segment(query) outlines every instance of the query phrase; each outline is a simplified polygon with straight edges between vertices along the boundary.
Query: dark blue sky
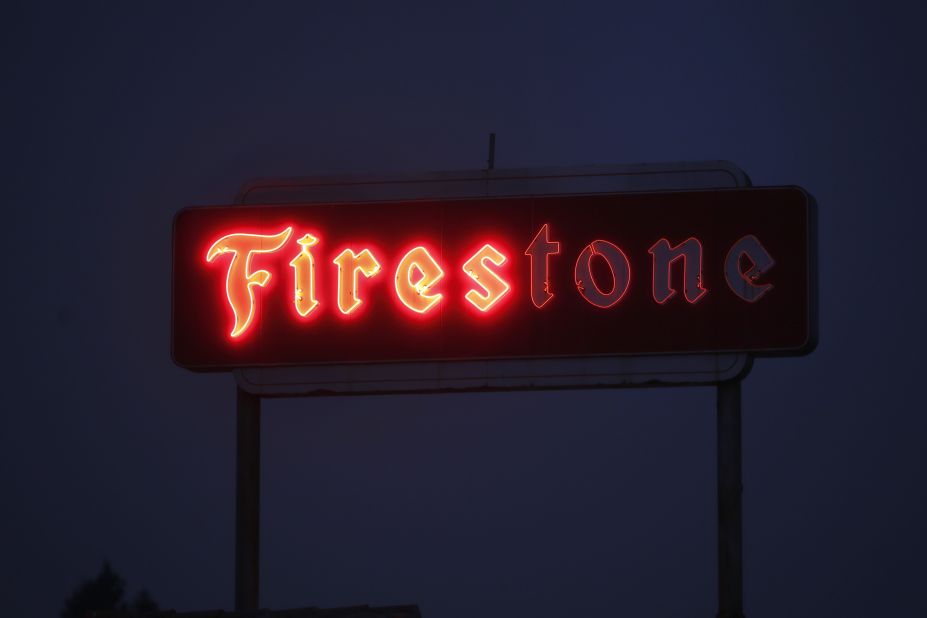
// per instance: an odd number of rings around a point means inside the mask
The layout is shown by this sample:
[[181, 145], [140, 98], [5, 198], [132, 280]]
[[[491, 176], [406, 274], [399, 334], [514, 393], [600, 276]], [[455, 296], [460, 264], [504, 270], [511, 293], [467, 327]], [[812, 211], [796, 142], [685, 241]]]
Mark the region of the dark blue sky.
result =
[[[732, 159], [759, 185], [801, 184], [820, 204], [821, 343], [809, 358], [759, 360], [744, 385], [745, 608], [749, 617], [927, 615], [927, 457], [922, 355], [925, 342], [923, 277], [925, 86], [924, 10], [915, 3], [650, 3], [546, 6], [349, 4], [325, 10], [308, 5], [114, 3], [104, 6], [18, 4], [6, 10], [3, 31], [3, 152], [6, 261], [4, 388], [0, 435], [0, 608], [14, 616], [54, 616], [71, 590], [109, 558], [134, 589], [144, 584], [166, 608], [230, 608], [233, 578], [234, 388], [230, 375], [195, 375], [172, 366], [169, 354], [170, 222], [185, 204], [230, 202], [242, 181], [258, 176], [442, 170], [483, 167], [488, 132], [498, 132], [497, 167]], [[692, 389], [271, 401], [264, 405], [262, 605], [272, 607], [413, 602], [430, 618], [593, 615], [709, 616], [715, 613], [714, 392]]]

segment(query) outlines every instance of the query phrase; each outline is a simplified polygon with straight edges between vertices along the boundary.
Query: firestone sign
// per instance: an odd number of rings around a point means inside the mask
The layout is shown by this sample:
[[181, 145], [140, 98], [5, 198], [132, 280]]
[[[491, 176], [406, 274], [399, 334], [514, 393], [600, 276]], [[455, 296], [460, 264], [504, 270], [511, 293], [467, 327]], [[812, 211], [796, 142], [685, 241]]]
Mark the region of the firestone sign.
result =
[[813, 220], [813, 199], [798, 187], [711, 190], [426, 201], [202, 207], [184, 209], [175, 217], [173, 259], [173, 357], [180, 366], [196, 370], [327, 363], [743, 352], [759, 355], [807, 354], [815, 345]]

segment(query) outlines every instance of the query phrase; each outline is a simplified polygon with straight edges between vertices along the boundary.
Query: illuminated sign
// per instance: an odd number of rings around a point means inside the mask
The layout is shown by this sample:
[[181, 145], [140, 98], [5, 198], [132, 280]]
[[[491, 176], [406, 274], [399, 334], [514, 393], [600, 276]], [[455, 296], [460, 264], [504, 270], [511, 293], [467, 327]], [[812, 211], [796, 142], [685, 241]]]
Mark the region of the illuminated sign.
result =
[[180, 366], [200, 370], [325, 363], [735, 352], [759, 354], [804, 354], [815, 342], [813, 223], [813, 201], [798, 187], [399, 202], [200, 207], [184, 209], [175, 217], [173, 261], [173, 357]]

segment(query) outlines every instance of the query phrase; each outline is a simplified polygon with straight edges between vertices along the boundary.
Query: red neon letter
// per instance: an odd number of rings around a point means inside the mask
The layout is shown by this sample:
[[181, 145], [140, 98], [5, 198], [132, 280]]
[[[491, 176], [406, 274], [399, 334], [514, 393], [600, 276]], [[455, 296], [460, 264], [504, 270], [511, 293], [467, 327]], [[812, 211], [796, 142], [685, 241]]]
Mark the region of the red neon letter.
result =
[[[418, 246], [406, 253], [401, 260], [396, 271], [395, 284], [397, 294], [401, 302], [410, 309], [418, 313], [425, 313], [441, 300], [442, 294], [428, 294], [431, 288], [444, 276], [444, 272], [424, 247]], [[417, 280], [413, 280], [413, 271], [418, 271], [420, 275]]]
[[662, 238], [649, 249], [649, 253], [653, 256], [653, 297], [657, 303], [663, 304], [677, 293], [671, 282], [671, 266], [677, 259], [682, 259], [684, 272], [683, 283], [685, 300], [690, 303], [694, 303], [701, 299], [707, 290], [702, 287], [702, 254], [700, 242], [695, 237], [691, 237], [682, 243], [673, 247], [666, 238]]
[[554, 296], [550, 290], [549, 269], [549, 256], [560, 254], [560, 243], [549, 239], [549, 224], [543, 224], [524, 254], [530, 256], [531, 271], [530, 282], [530, 291], [533, 304], [539, 309], [543, 306]]
[[298, 314], [302, 317], [308, 316], [319, 304], [315, 295], [314, 259], [309, 249], [318, 243], [319, 239], [308, 233], [297, 241], [301, 247], [301, 251], [290, 263], [294, 271], [294, 295], [293, 300]]
[[285, 244], [291, 234], [292, 228], [288, 227], [276, 235], [267, 235], [240, 233], [235, 233], [224, 236], [213, 243], [207, 251], [206, 260], [211, 263], [217, 256], [228, 253], [233, 253], [227, 272], [226, 287], [227, 298], [234, 314], [234, 325], [230, 334], [234, 338], [240, 336], [250, 325], [253, 319], [255, 310], [255, 300], [253, 286], [266, 286], [272, 275], [267, 271], [261, 270], [251, 273], [251, 261], [254, 254], [275, 252]]
[[[745, 301], [754, 302], [758, 300], [773, 288], [772, 283], [758, 284], [754, 282], [775, 265], [774, 260], [755, 236], [748, 235], [739, 239], [730, 249], [725, 260], [725, 278], [728, 285], [733, 292]], [[751, 266], [745, 270], [741, 269], [740, 262], [743, 256], [751, 262]]]
[[[608, 308], [619, 302], [629, 287], [630, 277], [630, 267], [626, 256], [616, 245], [604, 240], [595, 240], [584, 249], [577, 260], [574, 271], [575, 283], [582, 296], [590, 303], [597, 307]], [[594, 255], [604, 258], [609, 267], [613, 281], [610, 292], [603, 292], [597, 285], [593, 277], [591, 269], [591, 262]]]
[[478, 309], [483, 312], [487, 311], [507, 293], [510, 288], [509, 284], [500, 277], [496, 273], [489, 269], [485, 262], [489, 261], [496, 266], [501, 266], [506, 262], [506, 257], [491, 245], [486, 244], [463, 264], [463, 271], [475, 281], [486, 293], [481, 295], [476, 289], [471, 289], [465, 294], [465, 298]]
[[355, 254], [351, 249], [344, 249], [333, 261], [338, 267], [338, 308], [344, 314], [352, 314], [362, 303], [358, 291], [358, 272], [369, 278], [379, 273], [380, 265], [368, 249], [363, 249], [359, 254]]

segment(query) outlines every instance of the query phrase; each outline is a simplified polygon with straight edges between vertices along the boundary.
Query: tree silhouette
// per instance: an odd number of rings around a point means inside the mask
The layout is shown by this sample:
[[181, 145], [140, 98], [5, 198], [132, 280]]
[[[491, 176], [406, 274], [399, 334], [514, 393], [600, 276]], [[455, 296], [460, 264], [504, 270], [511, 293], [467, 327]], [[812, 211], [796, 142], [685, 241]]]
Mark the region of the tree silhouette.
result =
[[95, 579], [85, 580], [72, 594], [65, 602], [65, 606], [61, 613], [61, 618], [85, 618], [90, 612], [99, 611], [123, 611], [141, 614], [158, 610], [158, 605], [145, 588], [139, 592], [131, 604], [126, 604], [123, 600], [125, 589], [125, 581], [111, 566], [108, 561], [104, 561], [100, 572]]
[[146, 589], [142, 589], [137, 595], [128, 609], [132, 612], [139, 613], [153, 612], [158, 611], [159, 607], [156, 602]]

